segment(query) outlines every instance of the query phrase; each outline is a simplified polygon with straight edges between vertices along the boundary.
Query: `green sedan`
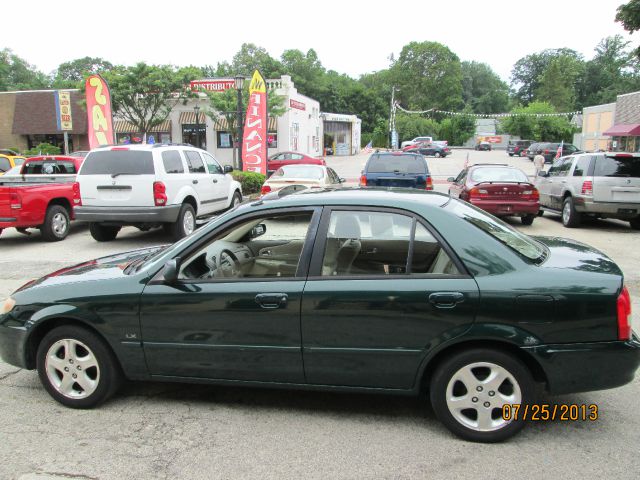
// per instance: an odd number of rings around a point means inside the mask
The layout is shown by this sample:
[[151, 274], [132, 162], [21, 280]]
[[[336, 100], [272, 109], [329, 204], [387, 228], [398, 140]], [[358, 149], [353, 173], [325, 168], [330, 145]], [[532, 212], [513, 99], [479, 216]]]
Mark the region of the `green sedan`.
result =
[[534, 408], [541, 389], [553, 394], [613, 388], [631, 382], [640, 363], [640, 342], [630, 328], [630, 300], [620, 268], [604, 254], [586, 245], [562, 238], [530, 237], [469, 204], [438, 193], [401, 190], [342, 190], [294, 194], [243, 205], [222, 215], [178, 243], [101, 258], [55, 272], [18, 289], [0, 307], [0, 353], [6, 362], [27, 369], [36, 369], [46, 390], [59, 402], [71, 408], [92, 408], [114, 395], [123, 379], [185, 382], [415, 395], [426, 394], [438, 418], [456, 435], [472, 441], [496, 442], [512, 436], [525, 425], [525, 408]]

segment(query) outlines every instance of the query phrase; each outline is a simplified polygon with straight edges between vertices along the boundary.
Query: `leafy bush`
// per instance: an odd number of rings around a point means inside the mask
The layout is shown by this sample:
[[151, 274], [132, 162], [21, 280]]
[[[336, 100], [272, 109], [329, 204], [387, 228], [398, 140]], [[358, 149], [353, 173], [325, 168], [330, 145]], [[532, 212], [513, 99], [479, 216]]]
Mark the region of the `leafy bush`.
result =
[[57, 155], [61, 153], [61, 149], [59, 147], [52, 145], [48, 143], [41, 143], [34, 148], [27, 150], [25, 150], [24, 153], [25, 156], [50, 155]]
[[235, 171], [235, 169], [232, 173], [233, 179], [241, 183], [243, 195], [249, 195], [259, 193], [263, 184], [265, 183], [266, 176], [258, 173], [247, 171]]

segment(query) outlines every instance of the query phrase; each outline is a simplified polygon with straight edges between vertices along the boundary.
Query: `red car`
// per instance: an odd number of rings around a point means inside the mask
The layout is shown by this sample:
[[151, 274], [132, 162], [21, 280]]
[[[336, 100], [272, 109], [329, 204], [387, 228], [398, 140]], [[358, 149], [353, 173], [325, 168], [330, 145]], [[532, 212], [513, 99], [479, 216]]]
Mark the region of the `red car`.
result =
[[74, 219], [73, 207], [80, 204], [79, 189], [74, 177], [84, 158], [60, 156], [41, 156], [27, 159], [22, 166], [20, 176], [12, 177], [0, 177], [0, 234], [4, 228], [15, 228], [23, 234], [29, 228], [39, 228], [44, 239], [48, 241], [62, 241], [69, 233], [70, 221]]
[[527, 176], [522, 170], [505, 164], [476, 164], [462, 170], [456, 178], [451, 177], [447, 180], [453, 183], [449, 189], [449, 194], [453, 197], [457, 197], [470, 203], [496, 216], [519, 216], [524, 225], [531, 225], [539, 212], [539, 193]]
[[326, 166], [325, 158], [319, 157], [313, 157], [295, 152], [287, 151], [289, 152], [282, 152], [275, 154], [268, 158], [267, 163], [267, 176], [269, 176], [281, 167], [287, 165], [312, 164]]

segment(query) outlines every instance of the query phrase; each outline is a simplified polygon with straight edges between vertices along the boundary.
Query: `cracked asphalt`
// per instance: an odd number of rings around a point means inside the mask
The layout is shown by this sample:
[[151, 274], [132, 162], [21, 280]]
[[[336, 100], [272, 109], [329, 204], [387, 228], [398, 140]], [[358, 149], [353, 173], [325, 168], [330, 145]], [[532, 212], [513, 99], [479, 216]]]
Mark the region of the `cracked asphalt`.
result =
[[[121, 479], [174, 479], [299, 478], [312, 479], [515, 478], [524, 477], [576, 479], [599, 478], [633, 479], [638, 478], [640, 434], [638, 407], [640, 380], [614, 390], [542, 398], [547, 403], [598, 404], [600, 417], [594, 422], [531, 422], [519, 436], [499, 445], [472, 444], [455, 439], [437, 420], [424, 398], [307, 392], [163, 383], [130, 383], [98, 410], [70, 410], [54, 402], [41, 386], [37, 374], [0, 362], [0, 480]], [[129, 227], [113, 243], [99, 244], [92, 240], [85, 225], [77, 224], [66, 241], [53, 244], [42, 242], [38, 232], [28, 238], [9, 230], [0, 236], [0, 296], [4, 298], [23, 283], [64, 266], [103, 255], [167, 241], [160, 231], [143, 233]], [[527, 228], [514, 221], [513, 225], [529, 234], [569, 236], [603, 250], [622, 267], [633, 299], [635, 329], [639, 331], [640, 291], [640, 232], [631, 231], [626, 223], [614, 221], [591, 221], [579, 229], [565, 229], [556, 215], [546, 215]], [[451, 158], [429, 160], [432, 170], [443, 177], [457, 174], [467, 156], [465, 151], [455, 151]], [[509, 162], [532, 172], [531, 162], [496, 152], [471, 152], [473, 161]], [[366, 156], [328, 160], [341, 176], [356, 178]]]

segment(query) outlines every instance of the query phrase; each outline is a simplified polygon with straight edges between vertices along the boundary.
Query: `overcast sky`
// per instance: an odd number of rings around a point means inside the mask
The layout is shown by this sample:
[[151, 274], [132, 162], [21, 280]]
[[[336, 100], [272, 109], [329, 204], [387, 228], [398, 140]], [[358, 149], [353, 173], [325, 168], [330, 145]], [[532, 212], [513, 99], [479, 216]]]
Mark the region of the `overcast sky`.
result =
[[220, 1], [113, 0], [107, 1], [67, 0], [63, 2], [23, 0], [2, 3], [5, 28], [0, 48], [7, 47], [45, 73], [55, 70], [60, 63], [85, 56], [101, 57], [115, 64], [131, 65], [139, 61], [155, 64], [193, 65], [200, 66], [231, 60], [243, 42], [251, 42], [263, 47], [277, 59], [285, 49], [315, 49], [324, 67], [358, 78], [361, 74], [387, 68], [390, 54], [398, 55], [403, 46], [412, 41], [437, 41], [447, 46], [462, 59], [488, 63], [507, 82], [513, 64], [523, 56], [548, 48], [569, 47], [590, 59], [598, 42], [606, 36], [622, 34], [636, 46], [640, 41], [640, 33], [630, 36], [614, 20], [616, 8], [627, 0], [549, 0], [419, 1], [363, 2], [344, 0], [260, 0]]

